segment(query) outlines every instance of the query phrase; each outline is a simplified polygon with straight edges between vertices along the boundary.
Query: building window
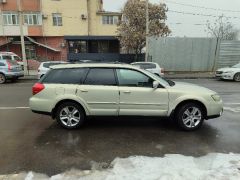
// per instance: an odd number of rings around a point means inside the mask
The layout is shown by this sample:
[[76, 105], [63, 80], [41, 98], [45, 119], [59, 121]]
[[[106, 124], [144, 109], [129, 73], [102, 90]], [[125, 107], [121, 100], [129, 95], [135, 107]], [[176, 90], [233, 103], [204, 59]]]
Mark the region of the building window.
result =
[[85, 41], [69, 41], [69, 52], [72, 53], [87, 53], [87, 42]]
[[3, 15], [4, 25], [19, 25], [19, 17], [17, 13], [8, 12], [4, 12]]
[[42, 23], [42, 15], [39, 13], [27, 13], [29, 14], [24, 14], [24, 23], [28, 25], [41, 25]]
[[113, 25], [118, 23], [119, 21], [119, 17], [117, 16], [102, 16], [102, 24], [108, 24]]
[[53, 20], [53, 26], [62, 26], [62, 14], [60, 13], [54, 13], [52, 14]]

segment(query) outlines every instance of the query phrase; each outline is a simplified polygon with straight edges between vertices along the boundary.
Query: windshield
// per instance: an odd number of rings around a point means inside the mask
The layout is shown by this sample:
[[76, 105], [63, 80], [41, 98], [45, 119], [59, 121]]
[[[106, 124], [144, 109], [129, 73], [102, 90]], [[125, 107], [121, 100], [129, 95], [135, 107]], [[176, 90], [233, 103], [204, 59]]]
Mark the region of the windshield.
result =
[[240, 68], [240, 63], [238, 64], [237, 64], [231, 67], [236, 68]]
[[169, 82], [165, 79], [163, 79], [163, 78], [148, 71], [144, 70], [141, 71], [143, 71], [148, 75], [153, 77], [159, 81], [161, 85], [166, 86], [170, 86]]

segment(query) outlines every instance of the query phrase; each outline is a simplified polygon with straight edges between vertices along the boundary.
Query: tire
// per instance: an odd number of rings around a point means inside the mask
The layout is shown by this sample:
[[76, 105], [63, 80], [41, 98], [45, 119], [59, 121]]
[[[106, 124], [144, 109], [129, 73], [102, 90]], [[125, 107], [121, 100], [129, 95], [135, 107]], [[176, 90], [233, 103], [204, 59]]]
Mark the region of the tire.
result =
[[234, 81], [239, 82], [240, 82], [240, 73], [236, 73], [234, 76]]
[[0, 73], [0, 84], [4, 84], [6, 82], [6, 78], [4, 74]]
[[78, 128], [84, 123], [85, 119], [85, 114], [81, 106], [80, 107], [77, 103], [71, 102], [65, 102], [61, 104], [60, 104], [57, 109], [56, 113], [56, 117], [57, 121], [63, 128], [70, 129], [76, 129]]
[[202, 107], [195, 103], [189, 103], [185, 104], [179, 108], [178, 109], [175, 116], [178, 125], [182, 130], [189, 131], [193, 131], [198, 129], [202, 126], [204, 119], [204, 112], [202, 108]]

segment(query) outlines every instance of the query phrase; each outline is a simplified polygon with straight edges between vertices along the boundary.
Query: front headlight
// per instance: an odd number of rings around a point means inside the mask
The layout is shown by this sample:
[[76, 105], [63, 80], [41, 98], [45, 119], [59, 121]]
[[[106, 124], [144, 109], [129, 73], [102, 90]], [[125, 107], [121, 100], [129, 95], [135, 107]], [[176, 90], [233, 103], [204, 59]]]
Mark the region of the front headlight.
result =
[[217, 94], [213, 95], [211, 95], [212, 99], [217, 102], [221, 100], [221, 97]]

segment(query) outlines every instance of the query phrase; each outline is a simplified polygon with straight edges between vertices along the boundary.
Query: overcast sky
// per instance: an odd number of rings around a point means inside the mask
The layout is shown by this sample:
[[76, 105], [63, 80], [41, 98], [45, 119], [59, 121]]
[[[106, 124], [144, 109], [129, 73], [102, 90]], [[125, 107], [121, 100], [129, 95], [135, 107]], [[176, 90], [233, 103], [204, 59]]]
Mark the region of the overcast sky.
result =
[[[229, 21], [233, 23], [236, 28], [240, 29], [240, 0], [149, 0], [150, 2], [155, 3], [163, 2], [167, 4], [169, 10], [176, 11], [195, 13], [199, 13], [207, 15], [214, 15], [218, 16], [223, 14], [229, 17], [238, 17], [236, 18], [229, 18]], [[184, 37], [182, 36], [193, 37], [208, 37], [207, 33], [205, 32], [206, 26], [206, 21], [208, 20], [212, 21], [217, 18], [193, 15], [182, 14], [171, 12], [167, 13], [168, 18], [167, 23], [172, 31], [172, 36], [177, 36]], [[104, 9], [110, 11], [120, 11], [126, 1], [127, 0], [104, 0]], [[174, 2], [196, 6], [199, 6], [209, 8], [228, 10], [235, 11], [239, 12], [230, 12], [218, 10], [204, 9], [202, 8], [185, 6], [177, 4], [174, 4]]]

